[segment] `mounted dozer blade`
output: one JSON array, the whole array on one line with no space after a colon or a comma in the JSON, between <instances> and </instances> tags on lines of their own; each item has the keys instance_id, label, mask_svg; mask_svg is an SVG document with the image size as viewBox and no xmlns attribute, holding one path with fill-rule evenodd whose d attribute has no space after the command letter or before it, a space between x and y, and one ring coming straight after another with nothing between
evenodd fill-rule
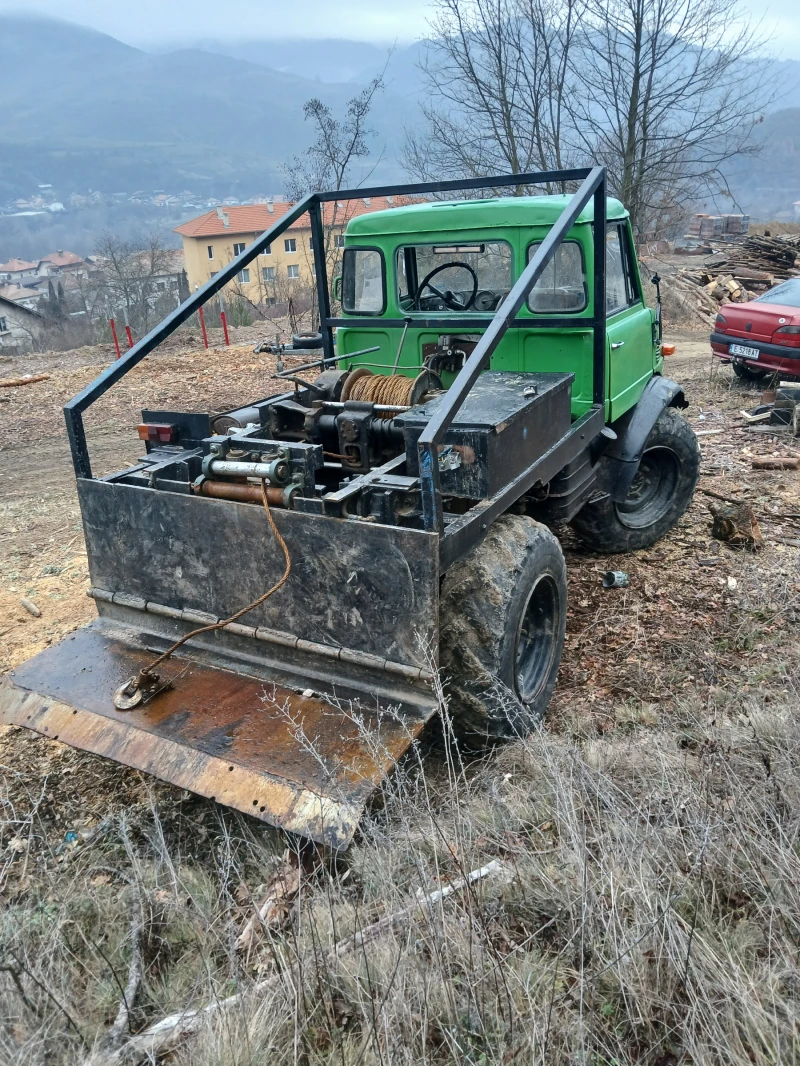
<instances>
[{"instance_id":1,"label":"mounted dozer blade","mask_svg":"<svg viewBox=\"0 0 800 1066\"><path fill-rule=\"evenodd\" d=\"M0 686L0 722L32 729L45 736L109 758L336 849L348 845L371 794L418 735L435 707L396 704L382 707L374 698L333 700L318 694L303 693L248 675L177 657L163 671L163 679L174 678L174 684L128 712L116 710L109 694L152 659L152 652L126 642L100 619L27 662Z\"/></svg>"}]
</instances>

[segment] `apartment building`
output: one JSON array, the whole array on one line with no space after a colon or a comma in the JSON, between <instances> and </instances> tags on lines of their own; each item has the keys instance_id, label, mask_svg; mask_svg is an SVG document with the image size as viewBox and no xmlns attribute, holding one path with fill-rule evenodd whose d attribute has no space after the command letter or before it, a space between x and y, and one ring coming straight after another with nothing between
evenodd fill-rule
<instances>
[{"instance_id":1,"label":"apartment building","mask_svg":"<svg viewBox=\"0 0 800 1066\"><path fill-rule=\"evenodd\" d=\"M220 206L175 228L183 241L185 266L191 292L195 291L285 214L294 204L282 202L269 202L261 204ZM308 216L302 216L227 287L233 293L239 293L256 304L269 303L285 299L294 288L310 288L314 282L314 249ZM344 245L344 231L349 220L357 215L399 206L407 200L397 197L367 198L352 201L325 203L322 218L331 239L331 251Z\"/></svg>"}]
</instances>

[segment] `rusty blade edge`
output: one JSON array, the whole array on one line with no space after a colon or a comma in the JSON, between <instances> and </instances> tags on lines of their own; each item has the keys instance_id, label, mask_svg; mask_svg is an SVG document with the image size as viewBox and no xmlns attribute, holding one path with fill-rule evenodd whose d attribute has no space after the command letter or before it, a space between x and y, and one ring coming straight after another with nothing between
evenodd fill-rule
<instances>
[{"instance_id":1,"label":"rusty blade edge","mask_svg":"<svg viewBox=\"0 0 800 1066\"><path fill-rule=\"evenodd\" d=\"M336 849L344 848L351 842L366 803L352 804L322 795L264 773L257 773L236 764L231 772L231 763L116 721L19 687L8 678L0 683L0 723L28 728L44 736L142 771L169 783L236 809L287 831L296 833Z\"/></svg>"}]
</instances>

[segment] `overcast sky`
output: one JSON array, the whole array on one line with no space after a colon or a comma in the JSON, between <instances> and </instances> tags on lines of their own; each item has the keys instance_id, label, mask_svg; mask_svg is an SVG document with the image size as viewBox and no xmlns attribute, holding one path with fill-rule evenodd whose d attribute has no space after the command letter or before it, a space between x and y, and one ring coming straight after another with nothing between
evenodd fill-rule
<instances>
[{"instance_id":1,"label":"overcast sky","mask_svg":"<svg viewBox=\"0 0 800 1066\"><path fill-rule=\"evenodd\" d=\"M131 44L146 45L152 42L187 41L217 36L230 40L277 37L344 37L382 43L394 40L409 42L425 34L427 4L422 0L348 0L336 4L330 0L299 0L292 4L265 3L261 0L239 0L234 4L211 0L25 0L24 9L28 13L36 11L67 19L99 29ZM764 28L774 34L776 52L783 58L800 58L800 2L796 0L742 0L743 6L764 21ZM22 11L20 0L0 0L0 11Z\"/></svg>"}]
</instances>

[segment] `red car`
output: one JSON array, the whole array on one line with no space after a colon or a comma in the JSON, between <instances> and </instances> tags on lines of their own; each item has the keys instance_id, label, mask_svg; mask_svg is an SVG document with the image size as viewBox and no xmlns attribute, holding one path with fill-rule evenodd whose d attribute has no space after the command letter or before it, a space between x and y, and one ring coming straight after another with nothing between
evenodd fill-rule
<instances>
[{"instance_id":1,"label":"red car","mask_svg":"<svg viewBox=\"0 0 800 1066\"><path fill-rule=\"evenodd\" d=\"M775 373L791 378L800 377L800 278L791 278L751 301L740 304L725 304L716 318L715 327L710 339L713 353L724 362L731 363L737 376L746 381L755 382Z\"/></svg>"}]
</instances>

